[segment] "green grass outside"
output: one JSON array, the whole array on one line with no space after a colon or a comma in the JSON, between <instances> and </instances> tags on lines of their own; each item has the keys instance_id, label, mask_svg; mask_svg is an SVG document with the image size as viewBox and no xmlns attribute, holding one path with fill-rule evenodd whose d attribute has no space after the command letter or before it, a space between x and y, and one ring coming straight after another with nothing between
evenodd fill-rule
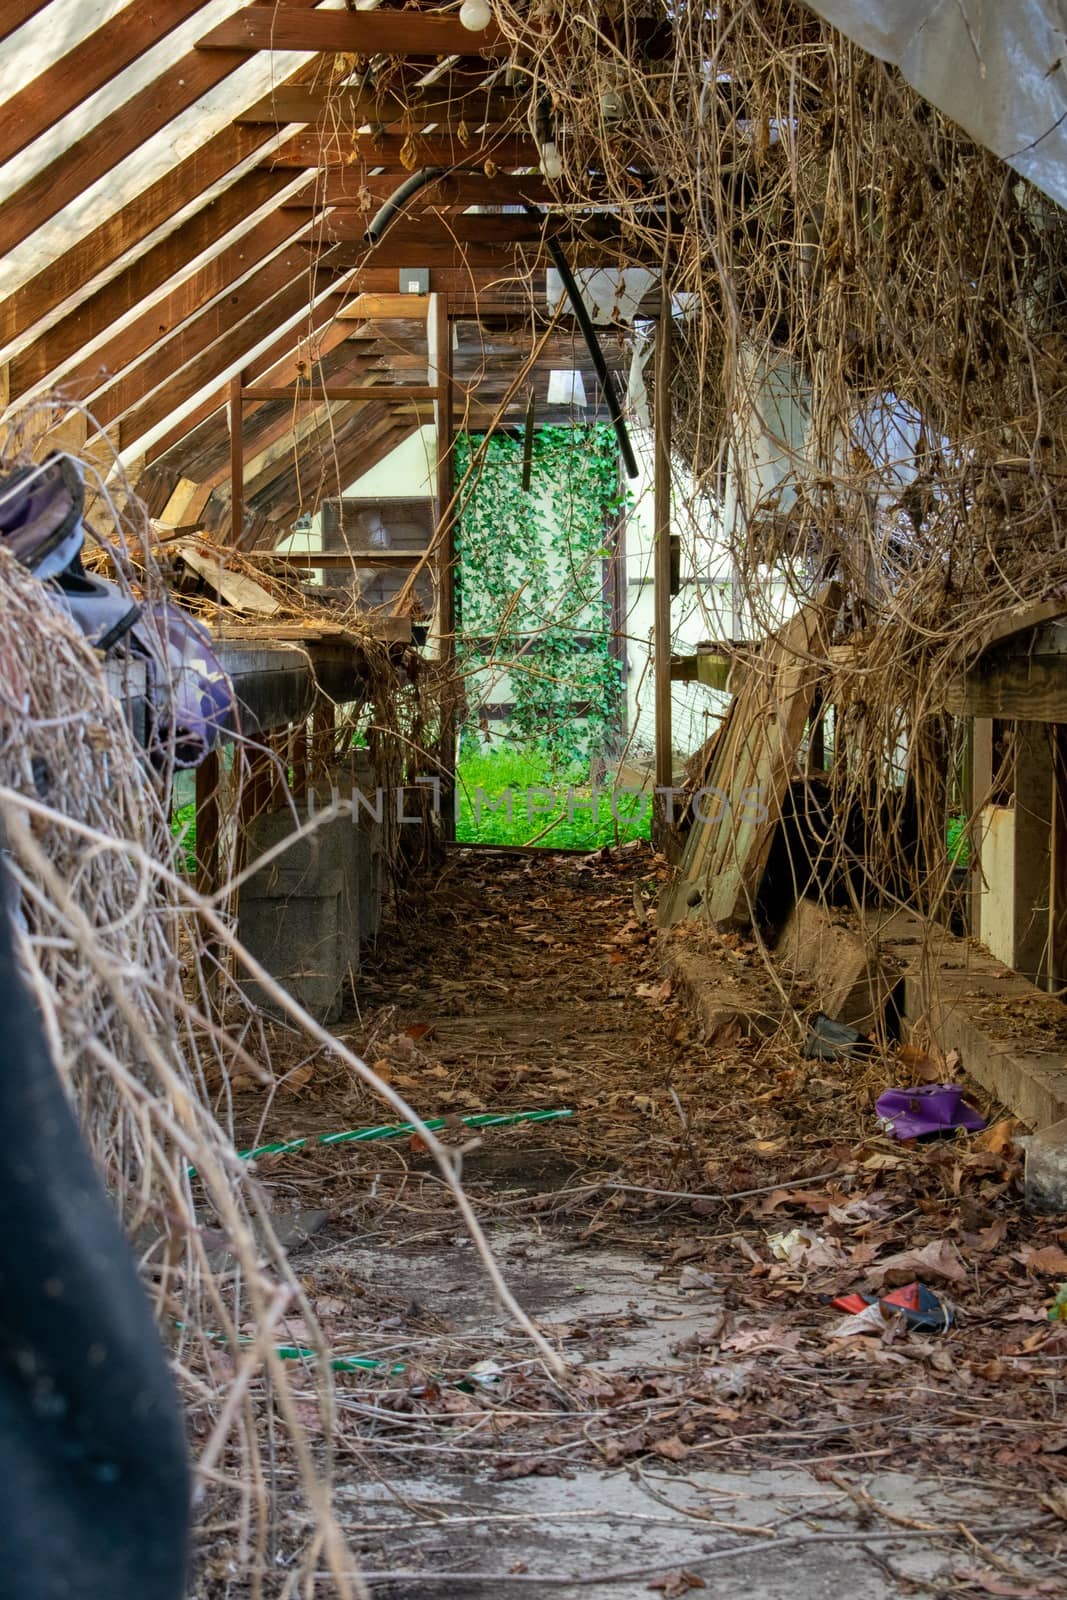
<instances>
[{"instance_id":1,"label":"green grass outside","mask_svg":"<svg viewBox=\"0 0 1067 1600\"><path fill-rule=\"evenodd\" d=\"M466 843L525 845L535 842L544 847L592 849L649 837L651 805L650 796L616 795L617 822L612 812L610 773L601 786L594 818L588 771L554 771L543 753L502 748L462 754L458 767L458 793L457 840ZM553 790L557 803L551 806L548 797L536 794L537 789ZM512 799L510 821L507 814L506 796L510 792Z\"/></svg>"}]
</instances>

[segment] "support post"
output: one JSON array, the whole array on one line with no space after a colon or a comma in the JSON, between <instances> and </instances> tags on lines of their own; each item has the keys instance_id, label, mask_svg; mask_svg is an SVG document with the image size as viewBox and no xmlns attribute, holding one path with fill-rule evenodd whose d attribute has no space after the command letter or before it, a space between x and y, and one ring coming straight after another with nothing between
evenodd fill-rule
<instances>
[{"instance_id":1,"label":"support post","mask_svg":"<svg viewBox=\"0 0 1067 1600\"><path fill-rule=\"evenodd\" d=\"M670 661L671 655L671 332L672 328L670 291L664 281L656 336L654 408L654 549L653 553L654 617L655 782L657 789L671 787L673 775ZM664 825L662 808L657 807L655 813L662 836Z\"/></svg>"},{"instance_id":2,"label":"support post","mask_svg":"<svg viewBox=\"0 0 1067 1600\"><path fill-rule=\"evenodd\" d=\"M219 792L220 763L217 751L211 751L196 769L195 778L196 865L195 882L198 893L211 896L217 888L218 876L220 815L219 810Z\"/></svg>"},{"instance_id":3,"label":"support post","mask_svg":"<svg viewBox=\"0 0 1067 1600\"><path fill-rule=\"evenodd\" d=\"M230 379L229 392L230 471L231 493L230 541L234 548L241 548L244 525L244 474L242 373Z\"/></svg>"},{"instance_id":4,"label":"support post","mask_svg":"<svg viewBox=\"0 0 1067 1600\"><path fill-rule=\"evenodd\" d=\"M1016 721L1014 729L1014 773L1015 787L1013 905L1014 937L1013 966L1025 977L1038 985L1047 980L1050 906L1050 854L1053 788L1052 729L1048 724Z\"/></svg>"},{"instance_id":5,"label":"support post","mask_svg":"<svg viewBox=\"0 0 1067 1600\"><path fill-rule=\"evenodd\" d=\"M1050 728L1052 743L1052 778L1048 978L1050 990L1057 992L1067 986L1067 724L1053 724Z\"/></svg>"},{"instance_id":6,"label":"support post","mask_svg":"<svg viewBox=\"0 0 1067 1600\"><path fill-rule=\"evenodd\" d=\"M969 771L969 793L965 797L967 816L973 821L970 858L969 933L974 938L982 938L981 913L983 889L982 852L983 830L979 814L992 802L994 745L993 720L989 718L976 718L971 721Z\"/></svg>"},{"instance_id":7,"label":"support post","mask_svg":"<svg viewBox=\"0 0 1067 1600\"><path fill-rule=\"evenodd\" d=\"M430 319L433 336L431 383L437 387L436 416L436 483L438 518L437 541L438 616L440 657L445 671L445 691L441 713L442 720L440 745L442 810L441 819L442 836L447 842L455 838L456 742L455 681L456 642L455 637L455 521L452 502L454 492L452 335L447 295L436 293L433 298L433 314Z\"/></svg>"}]
</instances>

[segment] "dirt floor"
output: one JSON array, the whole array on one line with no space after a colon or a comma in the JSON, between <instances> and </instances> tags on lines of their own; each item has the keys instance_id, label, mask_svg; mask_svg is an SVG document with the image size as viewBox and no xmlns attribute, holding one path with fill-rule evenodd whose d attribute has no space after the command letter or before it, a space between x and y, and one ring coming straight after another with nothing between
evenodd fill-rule
<instances>
[{"instance_id":1,"label":"dirt floor","mask_svg":"<svg viewBox=\"0 0 1067 1600\"><path fill-rule=\"evenodd\" d=\"M659 969L653 909L663 866L639 845L599 857L526 857L458 850L407 898L358 985L362 1012L339 1030L426 1116L445 1116L467 1190L514 1292L569 1367L560 1381L497 1304L440 1178L417 1138L309 1148L256 1163L279 1220L299 1211L318 1232L292 1247L309 1299L339 1352L382 1365L337 1374L336 1483L352 1546L378 1593L393 1600L558 1594L811 1596L1067 1595L1067 1409L1060 1413L1067 1327L1047 1314L1067 1267L1067 1217L1034 1217L1021 1208L1016 1125L976 1090L967 1095L991 1121L986 1133L904 1145L880 1133L872 1106L884 1087L952 1076L952 1064L883 1050L836 1062L803 1058L804 1023L770 1037L726 1036L709 1045ZM240 1097L248 1144L383 1122L383 1108L330 1057L297 1060L275 1092ZM829 1303L848 1292L884 1293L918 1278L938 1295L955 1319L947 1332L918 1331L876 1308L858 1317ZM750 941L700 932L694 941L776 994ZM569 1119L469 1133L464 1114L568 1108ZM277 1533L279 1564L309 1533L309 1520L298 1509ZM201 1574L202 1595L240 1594L222 1558Z\"/></svg>"}]
</instances>

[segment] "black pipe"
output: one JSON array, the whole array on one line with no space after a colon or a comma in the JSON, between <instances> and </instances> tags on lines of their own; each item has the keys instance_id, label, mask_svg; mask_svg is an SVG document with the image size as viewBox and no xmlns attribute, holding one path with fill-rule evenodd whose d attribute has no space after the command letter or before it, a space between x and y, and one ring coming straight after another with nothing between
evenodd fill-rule
<instances>
[{"instance_id":1,"label":"black pipe","mask_svg":"<svg viewBox=\"0 0 1067 1600\"><path fill-rule=\"evenodd\" d=\"M428 184L443 176L448 169L437 167L427 167L411 174L383 204L370 223L364 235L365 242L372 245L378 244L386 231L408 200Z\"/></svg>"},{"instance_id":2,"label":"black pipe","mask_svg":"<svg viewBox=\"0 0 1067 1600\"><path fill-rule=\"evenodd\" d=\"M628 477L634 480L640 473L629 438L615 386L614 379L607 366L593 324L562 249L554 238L547 236L546 245L562 281L608 404L609 412ZM543 222L547 217L539 207L522 199L521 204L528 215Z\"/></svg>"},{"instance_id":3,"label":"black pipe","mask_svg":"<svg viewBox=\"0 0 1067 1600\"><path fill-rule=\"evenodd\" d=\"M554 265L560 276L604 394L628 478L635 479L639 473L612 375L607 367L593 324L562 249L550 235L545 241ZM446 169L428 166L410 175L384 203L367 228L364 237L368 245L377 245L408 200L428 184L445 175L447 171L480 169ZM542 223L551 216L529 201L521 200L521 204L528 215Z\"/></svg>"}]
</instances>

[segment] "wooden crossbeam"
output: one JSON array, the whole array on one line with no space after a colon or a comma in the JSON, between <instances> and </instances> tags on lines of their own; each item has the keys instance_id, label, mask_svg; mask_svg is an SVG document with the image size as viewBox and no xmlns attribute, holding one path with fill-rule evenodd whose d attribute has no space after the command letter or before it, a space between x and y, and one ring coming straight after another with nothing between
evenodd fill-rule
<instances>
[{"instance_id":1,"label":"wooden crossbeam","mask_svg":"<svg viewBox=\"0 0 1067 1600\"><path fill-rule=\"evenodd\" d=\"M465 124L473 130L484 122L505 122L522 108L522 102L513 92L479 89L460 94L431 89L413 92L409 100L383 89L309 86L278 87L235 118L239 124L268 123L279 127L293 123L316 123L325 118L327 127L376 123L416 128L432 123Z\"/></svg>"},{"instance_id":2,"label":"wooden crossbeam","mask_svg":"<svg viewBox=\"0 0 1067 1600\"><path fill-rule=\"evenodd\" d=\"M322 393L301 394L298 390L260 386L252 386L242 389L242 403L282 400L304 404L319 405L326 401L363 401L369 399L382 399L432 402L439 397L438 388L425 385L406 386L385 383L344 387L328 385Z\"/></svg>"},{"instance_id":3,"label":"wooden crossbeam","mask_svg":"<svg viewBox=\"0 0 1067 1600\"><path fill-rule=\"evenodd\" d=\"M413 567L421 561L424 552L377 550L351 550L347 552L317 552L305 554L273 553L263 558L270 566L285 569L312 570L353 570L358 567L402 568Z\"/></svg>"},{"instance_id":4,"label":"wooden crossbeam","mask_svg":"<svg viewBox=\"0 0 1067 1600\"><path fill-rule=\"evenodd\" d=\"M151 306L110 341L63 375L63 391L73 395L86 395L131 364L275 250L294 239L303 227L300 214L278 210L264 219ZM10 364L12 394L19 394L42 382L83 345L113 323L121 313L128 290L121 284L110 286L74 314L38 340ZM133 269L134 283L142 281L142 273Z\"/></svg>"},{"instance_id":5,"label":"wooden crossbeam","mask_svg":"<svg viewBox=\"0 0 1067 1600\"><path fill-rule=\"evenodd\" d=\"M480 33L469 32L456 17L408 11L304 11L290 1L286 4L250 5L232 15L197 42L203 52L235 50L293 50L373 56L377 54L426 56L461 55L497 56L509 50L498 27L492 23Z\"/></svg>"},{"instance_id":6,"label":"wooden crossbeam","mask_svg":"<svg viewBox=\"0 0 1067 1600\"><path fill-rule=\"evenodd\" d=\"M456 134L442 133L400 135L361 134L324 139L317 133L295 134L266 164L272 169L287 168L342 169L356 173L362 165L368 168L391 168L404 174L422 166L461 166L482 169L488 160L500 167L535 166L538 152L532 140L495 126L484 133L473 133L465 145Z\"/></svg>"},{"instance_id":7,"label":"wooden crossbeam","mask_svg":"<svg viewBox=\"0 0 1067 1600\"><path fill-rule=\"evenodd\" d=\"M133 1L0 105L0 163L11 159L69 112L118 75L203 6L203 0L168 0L168 5L147 8L138 0Z\"/></svg>"},{"instance_id":8,"label":"wooden crossbeam","mask_svg":"<svg viewBox=\"0 0 1067 1600\"><path fill-rule=\"evenodd\" d=\"M577 229L584 226L588 237L590 219L575 221L566 217L546 216L541 220L523 215L475 214L464 212L443 213L437 210L424 210L413 215L403 214L391 224L386 237L390 242L416 246L422 244L537 244L545 238L574 235ZM366 213L333 211L325 222L324 231L329 238L340 241L363 241L370 218ZM599 225L598 236L606 239L619 237L617 228Z\"/></svg>"},{"instance_id":9,"label":"wooden crossbeam","mask_svg":"<svg viewBox=\"0 0 1067 1600\"><path fill-rule=\"evenodd\" d=\"M414 215L425 209L519 204L523 199L545 206L569 202L566 193L554 194L539 172L499 173L490 178L480 172L451 174L426 185L405 206L405 215ZM401 180L396 174L360 172L352 175L331 169L321 176L316 198L320 204L334 207L338 217L362 218L365 227L377 204L389 199L395 192ZM282 204L295 207L307 203L295 199Z\"/></svg>"},{"instance_id":10,"label":"wooden crossbeam","mask_svg":"<svg viewBox=\"0 0 1067 1600\"><path fill-rule=\"evenodd\" d=\"M170 66L165 73L122 104L29 180L0 209L0 255L9 252L169 123L251 59L247 48L207 52L193 51ZM290 0L290 10L310 10L317 0Z\"/></svg>"}]
</instances>

